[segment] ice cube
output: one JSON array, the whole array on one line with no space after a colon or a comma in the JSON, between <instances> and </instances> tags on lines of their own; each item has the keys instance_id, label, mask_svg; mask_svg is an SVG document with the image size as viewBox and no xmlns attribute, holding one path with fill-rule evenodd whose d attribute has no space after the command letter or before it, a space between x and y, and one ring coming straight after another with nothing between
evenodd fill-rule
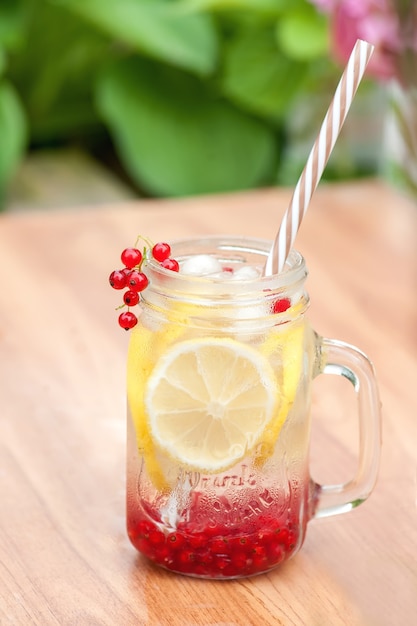
<instances>
[{"instance_id":1,"label":"ice cube","mask_svg":"<svg viewBox=\"0 0 417 626\"><path fill-rule=\"evenodd\" d=\"M219 261L215 257L205 254L201 254L189 258L182 263L180 269L180 273L188 275L201 276L215 274L222 271L222 267Z\"/></svg>"},{"instance_id":2,"label":"ice cube","mask_svg":"<svg viewBox=\"0 0 417 626\"><path fill-rule=\"evenodd\" d=\"M247 280L259 278L259 272L255 267L247 265L248 266L243 266L238 268L231 276L232 280Z\"/></svg>"},{"instance_id":3,"label":"ice cube","mask_svg":"<svg viewBox=\"0 0 417 626\"><path fill-rule=\"evenodd\" d=\"M226 281L231 280L233 274L231 272L222 270L223 271L212 274L210 274L210 278L217 279L225 280Z\"/></svg>"}]
</instances>

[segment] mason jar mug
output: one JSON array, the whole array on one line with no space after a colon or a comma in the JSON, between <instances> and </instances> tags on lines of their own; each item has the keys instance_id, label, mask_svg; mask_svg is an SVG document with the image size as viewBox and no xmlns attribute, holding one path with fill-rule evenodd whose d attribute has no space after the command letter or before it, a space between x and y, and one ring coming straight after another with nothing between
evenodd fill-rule
<instances>
[{"instance_id":1,"label":"mason jar mug","mask_svg":"<svg viewBox=\"0 0 417 626\"><path fill-rule=\"evenodd\" d=\"M305 286L307 272L303 256L292 250L283 273L265 278L261 272L271 245L268 241L235 237L211 237L204 239L177 241L171 251L185 271L172 272L149 260L145 269L150 285L141 295L142 313L130 339L127 369L128 418L127 489L127 529L131 543L151 561L173 572L211 579L237 578L267 572L297 553L304 541L307 524L313 518L343 513L367 499L376 481L380 450L380 423L378 389L372 365L362 351L343 342L320 337L309 325L307 314L309 299ZM310 408L313 379L329 373L347 378L356 397L360 433L357 472L347 483L328 486L315 483L309 472ZM196 259L206 259L202 276L187 270Z\"/></svg>"}]
</instances>

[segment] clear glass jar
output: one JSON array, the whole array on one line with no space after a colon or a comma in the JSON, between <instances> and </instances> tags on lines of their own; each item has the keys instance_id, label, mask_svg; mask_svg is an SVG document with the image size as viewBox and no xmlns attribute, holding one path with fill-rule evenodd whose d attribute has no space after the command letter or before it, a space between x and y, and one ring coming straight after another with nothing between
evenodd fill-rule
<instances>
[{"instance_id":1,"label":"clear glass jar","mask_svg":"<svg viewBox=\"0 0 417 626\"><path fill-rule=\"evenodd\" d=\"M366 499L374 486L379 460L380 437L378 392L371 364L362 351L341 342L320 338L310 327L306 315L309 300L305 289L306 269L303 257L293 250L281 275L233 280L239 275L251 275L255 266L260 274L271 244L267 241L234 237L216 237L174 243L173 256L182 263L195 254L207 254L219 261L222 276L195 277L171 272L150 261L145 270L151 283L143 294L139 325L132 331L128 360L127 531L132 544L152 561L172 571L199 577L226 579L253 575L268 571L294 555L302 546L308 521L314 517L344 512ZM310 403L312 382L317 375L328 372L348 377L357 396L361 435L358 474L345 485L319 486L309 475Z\"/></svg>"}]
</instances>

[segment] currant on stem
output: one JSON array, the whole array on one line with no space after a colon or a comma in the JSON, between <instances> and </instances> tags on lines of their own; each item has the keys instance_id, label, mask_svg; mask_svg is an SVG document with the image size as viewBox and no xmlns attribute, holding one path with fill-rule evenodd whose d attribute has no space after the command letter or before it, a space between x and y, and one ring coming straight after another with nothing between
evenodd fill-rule
<instances>
[{"instance_id":1,"label":"currant on stem","mask_svg":"<svg viewBox=\"0 0 417 626\"><path fill-rule=\"evenodd\" d=\"M177 272L179 271L179 265L177 261L174 259L168 258L161 262L161 266L165 268L166 269Z\"/></svg>"},{"instance_id":2,"label":"currant on stem","mask_svg":"<svg viewBox=\"0 0 417 626\"><path fill-rule=\"evenodd\" d=\"M152 254L154 259L161 263L170 257L171 251L169 244L162 242L158 242L160 243L155 244L152 249Z\"/></svg>"},{"instance_id":3,"label":"currant on stem","mask_svg":"<svg viewBox=\"0 0 417 626\"><path fill-rule=\"evenodd\" d=\"M138 304L139 302L139 293L135 291L131 290L127 290L123 295L123 299L125 304L129 306L134 306Z\"/></svg>"},{"instance_id":4,"label":"currant on stem","mask_svg":"<svg viewBox=\"0 0 417 626\"><path fill-rule=\"evenodd\" d=\"M109 278L109 282L111 286L115 289L119 290L124 288L126 285L126 276L123 271L124 270L115 270L110 274Z\"/></svg>"},{"instance_id":5,"label":"currant on stem","mask_svg":"<svg viewBox=\"0 0 417 626\"><path fill-rule=\"evenodd\" d=\"M132 270L128 277L127 283L130 290L138 292L142 291L148 286L149 282L147 276L142 272L136 270Z\"/></svg>"},{"instance_id":6,"label":"currant on stem","mask_svg":"<svg viewBox=\"0 0 417 626\"><path fill-rule=\"evenodd\" d=\"M121 259L126 268L131 269L140 264L142 260L143 255L142 255L141 251L136 248L126 248L121 255Z\"/></svg>"},{"instance_id":7,"label":"currant on stem","mask_svg":"<svg viewBox=\"0 0 417 626\"><path fill-rule=\"evenodd\" d=\"M129 311L128 311L121 313L118 320L121 327L126 330L132 329L137 323L138 321L136 315Z\"/></svg>"},{"instance_id":8,"label":"currant on stem","mask_svg":"<svg viewBox=\"0 0 417 626\"><path fill-rule=\"evenodd\" d=\"M139 293L146 289L149 283L147 276L142 270L143 262L152 258L159 263L166 269L178 272L179 268L178 262L170 257L171 253L171 247L166 242L160 242L153 244L147 238L140 236L137 240L135 247L129 247L124 249L121 254L121 260L124 266L122 269L112 271L109 277L110 285L117 290L128 288L123 295L123 304L120 308L127 305L128 310L121 313L118 319L119 325L126 330L133 328L138 322L137 316L129 310L129 308L138 305L140 301L140 297ZM148 248L144 247L142 251L136 247L137 243L141 238Z\"/></svg>"}]
</instances>

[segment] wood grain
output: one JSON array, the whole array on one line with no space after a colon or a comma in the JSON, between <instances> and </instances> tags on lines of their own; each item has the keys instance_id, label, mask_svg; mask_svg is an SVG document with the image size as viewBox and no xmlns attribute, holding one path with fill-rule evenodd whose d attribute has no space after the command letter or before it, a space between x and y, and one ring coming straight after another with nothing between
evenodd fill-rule
<instances>
[{"instance_id":1,"label":"wood grain","mask_svg":"<svg viewBox=\"0 0 417 626\"><path fill-rule=\"evenodd\" d=\"M119 252L141 232L157 240L222 232L273 238L292 192L280 189L179 200L130 202L97 210L3 214L0 218L0 404L0 625L209 626L413 626L417 619L417 425L416 413L417 353L417 207L377 181L348 185L320 186L296 243L309 264L310 317L318 333L352 342L369 354L377 369L383 407L384 439L379 482L369 501L350 514L311 522L304 547L292 561L268 575L232 582L207 582L177 576L152 567L130 547L124 529L125 357L128 338L116 325L118 294L107 287L107 276L119 262ZM346 478L354 468L357 432L350 398L340 403L342 391L325 379L318 381L313 403L314 424L311 459L313 476L329 481Z\"/></svg>"}]
</instances>

